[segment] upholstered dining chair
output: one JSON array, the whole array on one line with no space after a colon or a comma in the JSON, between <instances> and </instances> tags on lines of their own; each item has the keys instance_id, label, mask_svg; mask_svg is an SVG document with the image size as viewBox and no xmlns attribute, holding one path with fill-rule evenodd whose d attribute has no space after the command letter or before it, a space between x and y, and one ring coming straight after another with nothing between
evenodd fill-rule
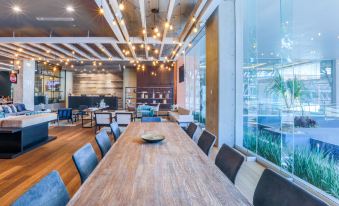
<instances>
[{"instance_id":1,"label":"upholstered dining chair","mask_svg":"<svg viewBox=\"0 0 339 206\"><path fill-rule=\"evenodd\" d=\"M224 174L229 178L232 183L236 182L235 181L236 176L244 160L244 156L243 156L238 152L234 149L225 144L223 144L218 153L215 160L215 163Z\"/></svg>"},{"instance_id":2,"label":"upholstered dining chair","mask_svg":"<svg viewBox=\"0 0 339 206\"><path fill-rule=\"evenodd\" d=\"M65 206L68 202L70 198L64 183L61 178L58 172L54 170L42 179L36 184L27 191L14 202L11 206L41 206L45 205L54 206Z\"/></svg>"},{"instance_id":3,"label":"upholstered dining chair","mask_svg":"<svg viewBox=\"0 0 339 206\"><path fill-rule=\"evenodd\" d=\"M120 136L121 132L117 122L112 122L110 125L111 130L113 135L114 141L115 142L117 141Z\"/></svg>"},{"instance_id":4,"label":"upholstered dining chair","mask_svg":"<svg viewBox=\"0 0 339 206\"><path fill-rule=\"evenodd\" d=\"M142 117L141 120L141 122L161 122L161 118L159 117Z\"/></svg>"},{"instance_id":5,"label":"upholstered dining chair","mask_svg":"<svg viewBox=\"0 0 339 206\"><path fill-rule=\"evenodd\" d=\"M102 157L103 158L107 152L108 152L111 147L111 143L108 135L106 131L104 130L100 131L96 136L96 138L95 138L100 150Z\"/></svg>"},{"instance_id":6,"label":"upholstered dining chair","mask_svg":"<svg viewBox=\"0 0 339 206\"><path fill-rule=\"evenodd\" d=\"M59 110L58 108L57 117L57 121L59 126L59 121L62 120L67 120L68 122L71 121L73 125L73 120L72 109L70 108L60 108Z\"/></svg>"},{"instance_id":7,"label":"upholstered dining chair","mask_svg":"<svg viewBox=\"0 0 339 206\"><path fill-rule=\"evenodd\" d=\"M327 204L311 194L296 185L292 182L269 169L265 169L259 181L254 193L253 200L253 206L286 206L293 205L322 206L327 206Z\"/></svg>"},{"instance_id":8,"label":"upholstered dining chair","mask_svg":"<svg viewBox=\"0 0 339 206\"><path fill-rule=\"evenodd\" d=\"M132 113L116 112L115 115L115 119L118 125L121 126L126 126L131 122L133 121L133 113Z\"/></svg>"},{"instance_id":9,"label":"upholstered dining chair","mask_svg":"<svg viewBox=\"0 0 339 206\"><path fill-rule=\"evenodd\" d=\"M196 131L198 126L193 122L191 122L187 128L186 131L186 132L193 140L193 137Z\"/></svg>"},{"instance_id":10,"label":"upholstered dining chair","mask_svg":"<svg viewBox=\"0 0 339 206\"><path fill-rule=\"evenodd\" d=\"M207 156L209 156L210 151L214 144L216 140L216 137L212 134L206 130L204 130L200 137L198 141L198 145Z\"/></svg>"},{"instance_id":11,"label":"upholstered dining chair","mask_svg":"<svg viewBox=\"0 0 339 206\"><path fill-rule=\"evenodd\" d=\"M74 163L79 173L81 181L81 183L85 183L84 182L91 173L94 170L98 163L98 159L94 150L91 144L89 143L88 143L74 153L72 157Z\"/></svg>"},{"instance_id":12,"label":"upholstered dining chair","mask_svg":"<svg viewBox=\"0 0 339 206\"><path fill-rule=\"evenodd\" d=\"M106 126L108 127L112 122L112 113L108 112L96 112L95 115L95 124L96 122L95 129L95 133L97 132L98 128L100 129L102 127L106 127Z\"/></svg>"}]
</instances>

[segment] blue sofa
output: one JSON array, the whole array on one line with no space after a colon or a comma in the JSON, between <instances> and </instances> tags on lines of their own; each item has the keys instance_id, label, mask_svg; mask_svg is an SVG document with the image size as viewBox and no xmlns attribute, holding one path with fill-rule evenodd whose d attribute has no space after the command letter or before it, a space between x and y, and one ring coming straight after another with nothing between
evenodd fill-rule
<instances>
[{"instance_id":1,"label":"blue sofa","mask_svg":"<svg viewBox=\"0 0 339 206\"><path fill-rule=\"evenodd\" d=\"M15 104L1 105L0 106L0 118L11 116L27 115L25 114L30 113L33 111L31 111L26 109L25 104L21 103L13 103Z\"/></svg>"}]
</instances>

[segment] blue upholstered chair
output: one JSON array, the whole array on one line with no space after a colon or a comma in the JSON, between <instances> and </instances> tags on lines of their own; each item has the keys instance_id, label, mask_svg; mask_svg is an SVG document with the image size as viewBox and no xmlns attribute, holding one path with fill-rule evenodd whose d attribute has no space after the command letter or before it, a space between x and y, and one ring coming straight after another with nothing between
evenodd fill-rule
<instances>
[{"instance_id":1,"label":"blue upholstered chair","mask_svg":"<svg viewBox=\"0 0 339 206\"><path fill-rule=\"evenodd\" d=\"M112 122L110 125L111 130L113 134L114 140L114 142L116 142L120 136L121 134L119 127L117 123L118 122Z\"/></svg>"},{"instance_id":2,"label":"blue upholstered chair","mask_svg":"<svg viewBox=\"0 0 339 206\"><path fill-rule=\"evenodd\" d=\"M107 152L108 152L111 147L111 143L108 134L107 136L107 132L104 130L103 130L97 134L96 137L96 141L98 145L101 152L102 157L104 157Z\"/></svg>"},{"instance_id":3,"label":"blue upholstered chair","mask_svg":"<svg viewBox=\"0 0 339 206\"><path fill-rule=\"evenodd\" d=\"M82 184L96 167L98 163L98 159L94 150L91 144L89 143L88 143L74 153L72 157L72 158L79 173L81 181Z\"/></svg>"},{"instance_id":4,"label":"blue upholstered chair","mask_svg":"<svg viewBox=\"0 0 339 206\"><path fill-rule=\"evenodd\" d=\"M159 117L142 117L141 122L161 122L161 118Z\"/></svg>"},{"instance_id":5,"label":"blue upholstered chair","mask_svg":"<svg viewBox=\"0 0 339 206\"><path fill-rule=\"evenodd\" d=\"M292 182L269 169L265 169L259 181L254 193L253 202L253 206L286 206L293 205L297 206L301 205L314 206L327 206L327 204L311 194L296 185Z\"/></svg>"},{"instance_id":6,"label":"blue upholstered chair","mask_svg":"<svg viewBox=\"0 0 339 206\"><path fill-rule=\"evenodd\" d=\"M216 137L212 134L206 130L204 130L200 137L198 141L198 145L207 156L208 156L211 149L216 140Z\"/></svg>"},{"instance_id":7,"label":"blue upholstered chair","mask_svg":"<svg viewBox=\"0 0 339 206\"><path fill-rule=\"evenodd\" d=\"M58 172L57 171L53 171L42 179L36 184L27 191L12 204L12 206L65 206L68 202L70 198L66 188Z\"/></svg>"},{"instance_id":8,"label":"blue upholstered chair","mask_svg":"<svg viewBox=\"0 0 339 206\"><path fill-rule=\"evenodd\" d=\"M73 124L73 120L72 109L70 108L61 108L63 109L58 109L57 117L58 123L59 125L59 120L67 120L69 122L70 119Z\"/></svg>"},{"instance_id":9,"label":"blue upholstered chair","mask_svg":"<svg viewBox=\"0 0 339 206\"><path fill-rule=\"evenodd\" d=\"M195 123L191 122L187 128L186 131L186 132L193 140L193 137L197 129L197 125Z\"/></svg>"},{"instance_id":10,"label":"blue upholstered chair","mask_svg":"<svg viewBox=\"0 0 339 206\"><path fill-rule=\"evenodd\" d=\"M244 156L243 156L238 152L234 149L225 144L223 144L218 153L215 160L215 163L224 174L234 183L235 181L236 176L244 160Z\"/></svg>"}]
</instances>

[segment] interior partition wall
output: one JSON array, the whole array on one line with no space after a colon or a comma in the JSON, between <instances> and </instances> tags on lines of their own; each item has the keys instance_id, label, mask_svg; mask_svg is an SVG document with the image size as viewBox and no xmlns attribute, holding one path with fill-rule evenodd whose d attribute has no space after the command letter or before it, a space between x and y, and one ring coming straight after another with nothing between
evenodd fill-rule
<instances>
[{"instance_id":1,"label":"interior partition wall","mask_svg":"<svg viewBox=\"0 0 339 206\"><path fill-rule=\"evenodd\" d=\"M339 87L338 83L339 79L338 63L339 55L339 14L337 10L339 6L339 2L335 0L320 1L314 0L243 0L237 9L237 18L242 20L241 26L242 36L242 44L238 44L238 49L243 56L241 67L237 68L242 72L243 80L242 88L236 89L242 92L243 115L236 118L242 118L243 127L238 129L236 139L237 146L253 154L284 172L294 179L312 188L316 193L336 202L339 197L339 98L338 93Z\"/></svg>"}]
</instances>

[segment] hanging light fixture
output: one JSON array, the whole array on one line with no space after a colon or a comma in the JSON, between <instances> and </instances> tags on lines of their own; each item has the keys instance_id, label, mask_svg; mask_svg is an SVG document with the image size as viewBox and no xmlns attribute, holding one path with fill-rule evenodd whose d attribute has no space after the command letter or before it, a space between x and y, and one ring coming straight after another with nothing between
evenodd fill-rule
<instances>
[{"instance_id":1,"label":"hanging light fixture","mask_svg":"<svg viewBox=\"0 0 339 206\"><path fill-rule=\"evenodd\" d=\"M122 12L125 8L125 4L124 6L123 0L121 0L119 4L119 8Z\"/></svg>"}]
</instances>

